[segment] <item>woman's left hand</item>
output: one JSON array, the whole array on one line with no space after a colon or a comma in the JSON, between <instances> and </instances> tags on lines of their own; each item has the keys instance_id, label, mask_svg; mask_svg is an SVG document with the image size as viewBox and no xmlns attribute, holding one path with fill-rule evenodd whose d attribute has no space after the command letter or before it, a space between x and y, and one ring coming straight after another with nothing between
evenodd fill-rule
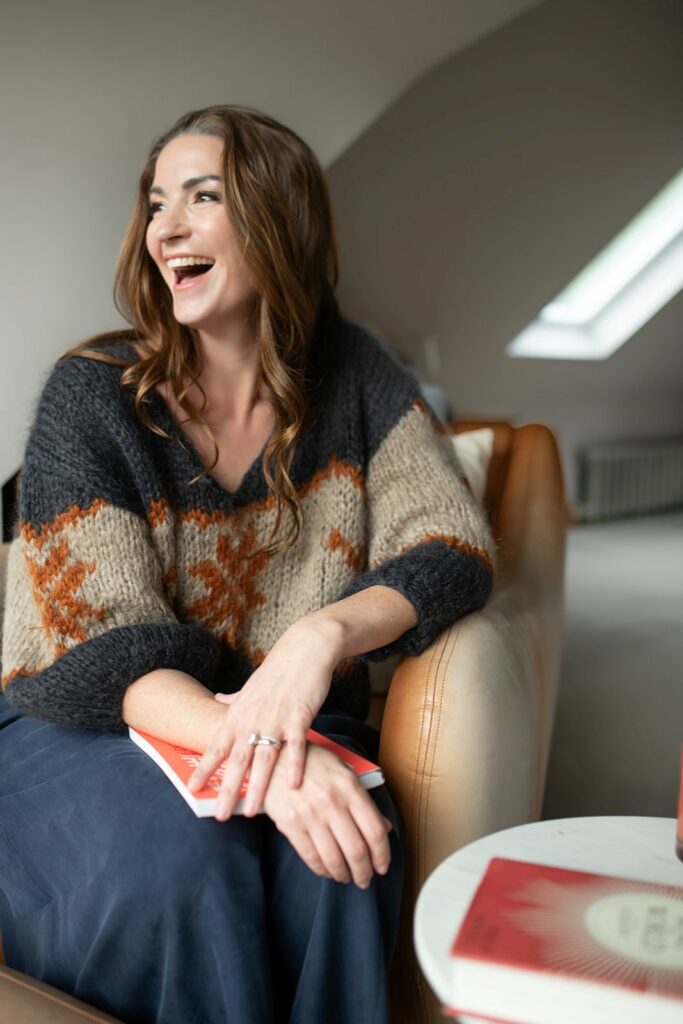
<instances>
[{"instance_id":1,"label":"woman's left hand","mask_svg":"<svg viewBox=\"0 0 683 1024\"><path fill-rule=\"evenodd\" d=\"M260 811L278 755L288 759L288 782L293 789L302 782L306 753L306 733L329 692L332 674L339 658L337 631L325 621L304 616L283 634L239 692L216 697L229 705L229 712L214 735L190 781L191 789L201 789L215 769L225 763L215 816L219 820L229 819L239 798L244 776L249 772L249 783L244 805L244 814L250 816ZM252 733L282 741L282 755L277 745L250 745L248 741Z\"/></svg>"}]
</instances>

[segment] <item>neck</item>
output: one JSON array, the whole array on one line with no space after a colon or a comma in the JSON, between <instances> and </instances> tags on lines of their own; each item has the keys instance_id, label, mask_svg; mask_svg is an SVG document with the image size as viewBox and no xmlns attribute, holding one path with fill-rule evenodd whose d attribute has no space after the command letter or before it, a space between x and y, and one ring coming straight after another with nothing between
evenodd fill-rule
<instances>
[{"instance_id":1,"label":"neck","mask_svg":"<svg viewBox=\"0 0 683 1024\"><path fill-rule=\"evenodd\" d=\"M223 420L227 417L240 421L247 420L259 400L258 389L260 374L259 340L257 331L250 321L242 320L229 329L214 333L209 330L198 330L195 335L202 358L202 370L199 380L206 395L207 403L204 412L208 419L218 418Z\"/></svg>"}]
</instances>

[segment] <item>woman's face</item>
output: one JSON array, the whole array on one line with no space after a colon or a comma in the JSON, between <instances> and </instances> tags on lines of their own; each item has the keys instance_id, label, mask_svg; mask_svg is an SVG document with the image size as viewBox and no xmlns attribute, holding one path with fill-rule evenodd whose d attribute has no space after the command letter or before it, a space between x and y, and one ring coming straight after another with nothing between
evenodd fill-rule
<instances>
[{"instance_id":1,"label":"woman's face","mask_svg":"<svg viewBox=\"0 0 683 1024\"><path fill-rule=\"evenodd\" d=\"M158 156L153 183L149 195L150 217L146 238L147 248L173 298L173 312L179 323L218 335L237 320L244 321L251 311L257 294L243 265L223 199L222 170L222 141L214 136L182 135L169 142Z\"/></svg>"}]
</instances>

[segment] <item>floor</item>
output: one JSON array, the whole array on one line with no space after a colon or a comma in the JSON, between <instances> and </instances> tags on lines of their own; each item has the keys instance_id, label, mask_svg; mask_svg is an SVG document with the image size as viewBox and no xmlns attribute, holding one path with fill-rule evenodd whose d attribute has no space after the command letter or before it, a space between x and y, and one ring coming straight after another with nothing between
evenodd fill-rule
<instances>
[{"instance_id":1,"label":"floor","mask_svg":"<svg viewBox=\"0 0 683 1024\"><path fill-rule=\"evenodd\" d=\"M568 540L567 579L567 624L556 725L549 766L544 817L558 817L599 814L623 814L676 816L680 752L683 741L683 512L572 527Z\"/></svg>"}]
</instances>

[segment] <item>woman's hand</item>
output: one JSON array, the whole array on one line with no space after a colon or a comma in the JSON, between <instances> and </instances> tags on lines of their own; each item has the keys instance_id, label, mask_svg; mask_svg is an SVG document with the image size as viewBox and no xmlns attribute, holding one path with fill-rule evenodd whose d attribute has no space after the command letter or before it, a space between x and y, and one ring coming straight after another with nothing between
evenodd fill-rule
<instances>
[{"instance_id":1,"label":"woman's hand","mask_svg":"<svg viewBox=\"0 0 683 1024\"><path fill-rule=\"evenodd\" d=\"M289 840L299 855L315 874L342 882L352 881L361 888L368 888L374 872L385 875L390 863L390 849L387 834L393 826L380 812L353 772L333 752L309 743L304 777L301 787L295 790L288 787L282 764L276 764L265 799L265 811L279 829Z\"/></svg>"},{"instance_id":2,"label":"woman's hand","mask_svg":"<svg viewBox=\"0 0 683 1024\"><path fill-rule=\"evenodd\" d=\"M230 706L223 721L215 733L190 781L190 788L201 788L220 764L225 763L215 816L221 821L229 818L238 799L245 774L250 773L244 808L245 815L250 816L260 811L275 765L281 757L287 764L289 785L295 788L302 783L306 754L306 733L329 691L331 677L338 660L339 634L334 624L305 617L299 620L283 634L241 690L231 695L216 695ZM278 745L250 745L248 741L252 733L279 740L284 744L281 755Z\"/></svg>"}]
</instances>

